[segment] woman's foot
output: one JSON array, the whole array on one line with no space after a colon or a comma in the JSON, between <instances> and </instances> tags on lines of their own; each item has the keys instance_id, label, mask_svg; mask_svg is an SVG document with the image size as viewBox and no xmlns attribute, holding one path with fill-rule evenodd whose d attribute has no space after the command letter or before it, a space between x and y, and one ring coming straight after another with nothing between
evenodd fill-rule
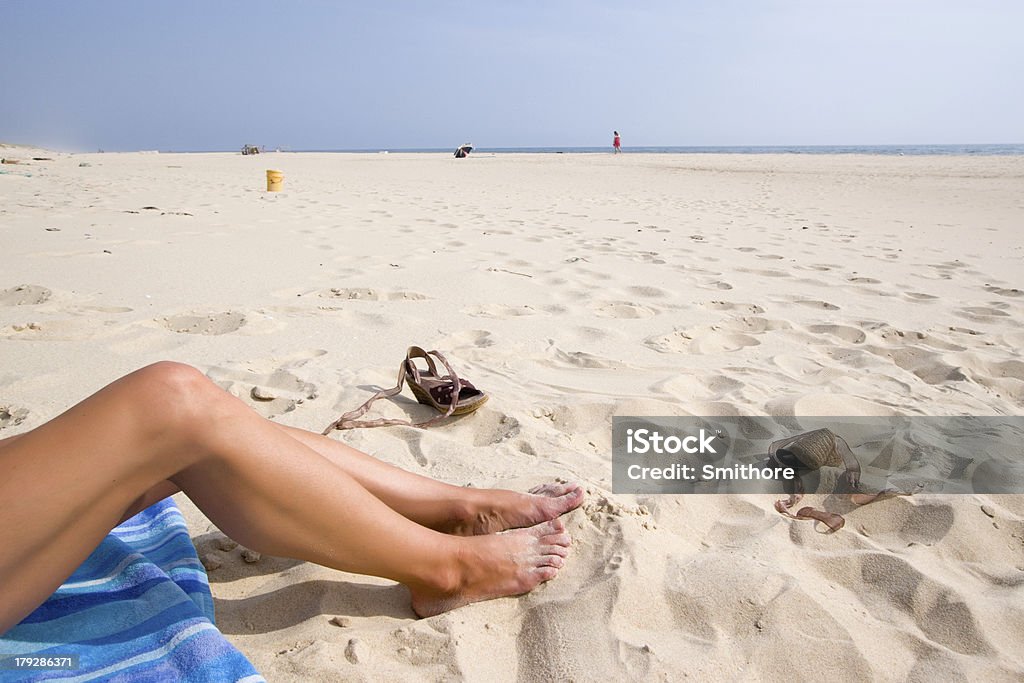
<instances>
[{"instance_id":1,"label":"woman's foot","mask_svg":"<svg viewBox=\"0 0 1024 683\"><path fill-rule=\"evenodd\" d=\"M473 602L527 593L540 584L554 578L564 563L571 541L560 520L554 519L527 528L461 539L453 567L430 586L410 587L413 611L420 617L433 616Z\"/></svg>"},{"instance_id":2,"label":"woman's foot","mask_svg":"<svg viewBox=\"0 0 1024 683\"><path fill-rule=\"evenodd\" d=\"M462 536L491 534L511 529L529 527L554 519L576 508L584 501L584 489L577 484L550 483L535 487L526 493L495 489L468 489L475 492L468 500L461 502L451 524L441 531Z\"/></svg>"}]
</instances>

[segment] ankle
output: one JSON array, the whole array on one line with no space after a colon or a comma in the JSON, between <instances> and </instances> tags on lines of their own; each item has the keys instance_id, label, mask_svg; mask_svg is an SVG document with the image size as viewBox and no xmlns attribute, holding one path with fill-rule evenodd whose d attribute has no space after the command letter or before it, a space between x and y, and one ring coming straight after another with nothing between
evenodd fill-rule
<instances>
[{"instance_id":1,"label":"ankle","mask_svg":"<svg viewBox=\"0 0 1024 683\"><path fill-rule=\"evenodd\" d=\"M456 521L456 533L464 535L476 535L496 533L510 528L510 520L514 520L523 510L528 501L526 495L498 489L478 489L458 501L452 519Z\"/></svg>"},{"instance_id":2,"label":"ankle","mask_svg":"<svg viewBox=\"0 0 1024 683\"><path fill-rule=\"evenodd\" d=\"M419 586L409 586L424 590L434 595L445 596L455 596L464 590L468 582L469 570L472 565L468 558L468 546L464 538L453 536L442 541L447 546L438 553L439 559L434 565L425 569L418 578Z\"/></svg>"}]
</instances>

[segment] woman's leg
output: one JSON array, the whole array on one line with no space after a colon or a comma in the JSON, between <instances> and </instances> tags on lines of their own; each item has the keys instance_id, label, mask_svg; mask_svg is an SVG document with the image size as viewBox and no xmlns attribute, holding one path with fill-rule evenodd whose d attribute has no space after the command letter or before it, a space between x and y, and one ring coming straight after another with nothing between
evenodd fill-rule
<instances>
[{"instance_id":1,"label":"woman's leg","mask_svg":"<svg viewBox=\"0 0 1024 683\"><path fill-rule=\"evenodd\" d=\"M476 600L522 593L555 576L568 550L569 539L556 519L520 531L464 538L439 533L412 522L381 502L341 467L261 417L191 368L173 363L159 363L124 377L50 422L0 446L0 538L1 634L42 602L74 570L127 511L166 480L186 493L215 524L239 542L268 554L298 558L338 569L395 579L410 587L416 612L424 617Z\"/></svg>"},{"instance_id":2,"label":"woman's leg","mask_svg":"<svg viewBox=\"0 0 1024 683\"><path fill-rule=\"evenodd\" d=\"M530 526L556 518L580 505L584 497L583 488L576 484L550 483L536 487L527 493L498 489L484 489L455 486L390 465L340 442L312 432L268 421L343 469L371 493L393 509L411 520L435 530L458 535L477 535ZM124 514L122 521L180 489L166 480L138 498Z\"/></svg>"},{"instance_id":3,"label":"woman's leg","mask_svg":"<svg viewBox=\"0 0 1024 683\"><path fill-rule=\"evenodd\" d=\"M486 489L453 486L388 464L342 443L311 432L270 422L343 469L371 493L393 509L409 519L434 530L459 535L477 535L530 526L553 519L579 506L584 497L583 488L576 484L550 483L536 487L527 493L498 489ZM123 521L156 502L178 492L179 488L169 481L163 481L137 499L122 516Z\"/></svg>"},{"instance_id":4,"label":"woman's leg","mask_svg":"<svg viewBox=\"0 0 1024 683\"><path fill-rule=\"evenodd\" d=\"M341 467L371 493L405 517L436 530L463 535L482 534L529 526L555 518L577 507L582 502L584 495L582 488L574 484L549 484L538 487L528 494L498 489L480 489L455 486L413 473L380 461L341 442L310 432L273 423L292 437L308 446Z\"/></svg>"}]
</instances>

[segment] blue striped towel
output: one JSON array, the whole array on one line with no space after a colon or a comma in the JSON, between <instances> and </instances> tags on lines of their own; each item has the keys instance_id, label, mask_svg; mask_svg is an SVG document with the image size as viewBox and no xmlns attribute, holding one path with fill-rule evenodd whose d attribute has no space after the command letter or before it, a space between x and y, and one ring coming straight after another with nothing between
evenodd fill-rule
<instances>
[{"instance_id":1,"label":"blue striped towel","mask_svg":"<svg viewBox=\"0 0 1024 683\"><path fill-rule=\"evenodd\" d=\"M214 607L206 573L198 559L183 517L170 497L155 504L115 528L64 584L43 604L0 639L0 681L49 680L74 681L244 681L248 683L264 680L246 659L214 626ZM11 668L11 656L55 657L78 656L74 670L29 670Z\"/></svg>"}]
</instances>

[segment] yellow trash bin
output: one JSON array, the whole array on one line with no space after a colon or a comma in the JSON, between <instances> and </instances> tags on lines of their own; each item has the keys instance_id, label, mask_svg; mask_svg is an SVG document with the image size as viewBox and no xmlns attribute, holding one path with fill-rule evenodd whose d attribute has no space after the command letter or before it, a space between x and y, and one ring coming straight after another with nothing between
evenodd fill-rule
<instances>
[{"instance_id":1,"label":"yellow trash bin","mask_svg":"<svg viewBox=\"0 0 1024 683\"><path fill-rule=\"evenodd\" d=\"M267 182L267 192L278 192L282 190L284 176L283 172L275 170L266 170Z\"/></svg>"}]
</instances>

